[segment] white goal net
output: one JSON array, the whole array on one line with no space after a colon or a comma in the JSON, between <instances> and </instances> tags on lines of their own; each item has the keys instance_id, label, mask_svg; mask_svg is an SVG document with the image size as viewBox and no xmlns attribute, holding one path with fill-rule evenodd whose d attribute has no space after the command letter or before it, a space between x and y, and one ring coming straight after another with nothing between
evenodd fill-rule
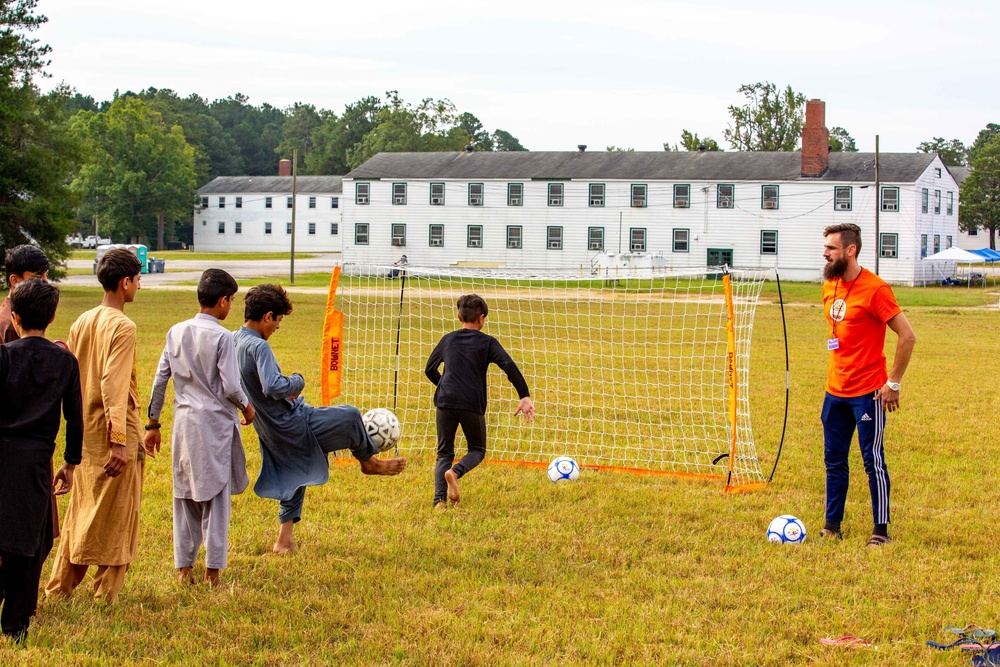
<instances>
[{"instance_id":1,"label":"white goal net","mask_svg":"<svg viewBox=\"0 0 1000 667\"><path fill-rule=\"evenodd\" d=\"M365 410L380 406L395 410L404 430L401 451L436 456L434 388L423 372L429 355L441 336L459 327L455 303L462 294L477 293L487 301L489 311L484 332L498 339L524 373L538 414L531 425L513 416L518 396L501 371L491 366L489 381L487 459L544 465L557 455L571 455L582 466L724 479L730 490L751 487L764 481L754 444L748 387L751 335L755 310L766 271L709 268L681 273L648 268L592 275L581 271L419 268L344 264L335 299L343 315L341 400Z\"/></svg>"}]
</instances>

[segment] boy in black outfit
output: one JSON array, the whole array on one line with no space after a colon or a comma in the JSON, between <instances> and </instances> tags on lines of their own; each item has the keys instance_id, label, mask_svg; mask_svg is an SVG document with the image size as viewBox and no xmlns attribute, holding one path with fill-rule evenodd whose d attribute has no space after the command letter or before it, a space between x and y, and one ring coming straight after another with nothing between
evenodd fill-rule
<instances>
[{"instance_id":1,"label":"boy in black outfit","mask_svg":"<svg viewBox=\"0 0 1000 667\"><path fill-rule=\"evenodd\" d=\"M0 346L0 601L3 605L0 622L3 634L21 643L26 640L30 620L36 609L39 580L43 563L52 547L52 516L50 508L50 495L54 486L56 495L66 494L72 486L75 467L81 460L83 426L81 393L78 364L72 353L45 339L45 330L54 318L59 298L59 290L38 277L22 282L11 295L12 322L21 339ZM50 466L60 425L60 410L67 421L64 463L53 479Z\"/></svg>"},{"instance_id":2,"label":"boy in black outfit","mask_svg":"<svg viewBox=\"0 0 1000 667\"><path fill-rule=\"evenodd\" d=\"M438 456L435 469L435 507L446 508L445 498L455 505L459 500L458 479L478 465L485 458L486 440L487 369L491 362L504 371L520 398L514 415L523 414L527 422L532 421L535 411L526 381L515 363L496 339L481 332L488 312L486 301L472 293L459 298L457 305L461 328L444 336L432 352L425 367L425 374L436 387L434 395L438 446ZM468 444L468 451L454 467L454 440L460 424ZM437 371L442 361L445 367L443 376Z\"/></svg>"}]
</instances>

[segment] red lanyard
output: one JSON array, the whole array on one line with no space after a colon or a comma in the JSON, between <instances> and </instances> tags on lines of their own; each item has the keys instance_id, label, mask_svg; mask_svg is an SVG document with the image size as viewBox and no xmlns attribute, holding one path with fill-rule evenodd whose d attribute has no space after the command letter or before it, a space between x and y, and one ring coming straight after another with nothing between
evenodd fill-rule
<instances>
[{"instance_id":1,"label":"red lanyard","mask_svg":"<svg viewBox=\"0 0 1000 667\"><path fill-rule=\"evenodd\" d=\"M844 302L844 316L846 316L847 302L850 292L859 280L864 271L863 267L858 275L849 287L845 295ZM837 328L838 320L832 317L833 325L833 338L837 340ZM833 300L834 306L836 303L837 292L841 283L841 278L840 277L834 291Z\"/></svg>"}]
</instances>

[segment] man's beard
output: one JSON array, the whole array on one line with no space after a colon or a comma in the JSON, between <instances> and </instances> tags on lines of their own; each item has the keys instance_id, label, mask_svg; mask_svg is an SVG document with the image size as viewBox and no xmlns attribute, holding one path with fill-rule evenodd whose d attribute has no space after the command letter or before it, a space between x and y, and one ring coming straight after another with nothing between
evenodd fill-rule
<instances>
[{"instance_id":1,"label":"man's beard","mask_svg":"<svg viewBox=\"0 0 1000 667\"><path fill-rule=\"evenodd\" d=\"M842 257L832 262L828 262L823 269L823 275L826 280L839 279L843 277L847 271L849 265L846 257Z\"/></svg>"}]
</instances>

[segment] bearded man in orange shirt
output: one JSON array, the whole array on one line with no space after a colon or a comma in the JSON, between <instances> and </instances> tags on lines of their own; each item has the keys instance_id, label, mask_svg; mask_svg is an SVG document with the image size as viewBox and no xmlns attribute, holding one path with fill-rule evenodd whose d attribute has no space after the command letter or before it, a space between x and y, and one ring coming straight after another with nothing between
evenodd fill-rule
<instances>
[{"instance_id":1,"label":"bearded man in orange shirt","mask_svg":"<svg viewBox=\"0 0 1000 667\"><path fill-rule=\"evenodd\" d=\"M891 289L880 277L860 266L858 256L862 246L860 226L847 223L825 228L823 304L829 327L828 349L830 353L825 399L822 412L824 435L826 475L826 524L820 536L840 538L849 478L848 456L853 435L856 429L870 489L874 526L868 546L878 547L891 541L888 535L890 482L884 458L885 413L897 410L900 403L900 384L911 357L916 338ZM884 349L887 326L898 336L892 367L887 373Z\"/></svg>"}]
</instances>

